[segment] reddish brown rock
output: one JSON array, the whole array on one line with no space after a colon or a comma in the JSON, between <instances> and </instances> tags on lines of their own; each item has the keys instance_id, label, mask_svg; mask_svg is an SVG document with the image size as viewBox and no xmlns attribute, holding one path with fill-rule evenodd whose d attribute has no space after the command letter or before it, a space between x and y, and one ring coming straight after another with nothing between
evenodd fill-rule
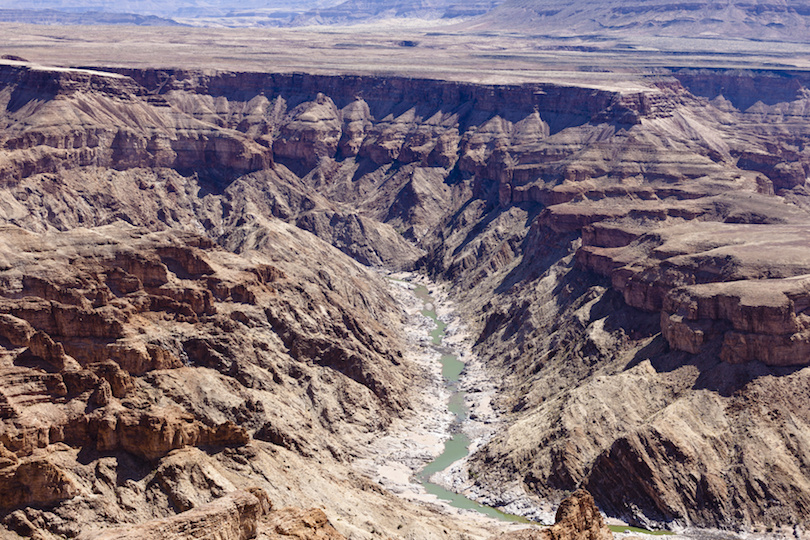
<instances>
[{"instance_id":1,"label":"reddish brown rock","mask_svg":"<svg viewBox=\"0 0 810 540\"><path fill-rule=\"evenodd\" d=\"M595 505L593 497L585 489L580 489L564 500L560 505L556 513L554 526L544 529L527 529L503 534L497 537L500 540L611 540L613 535Z\"/></svg>"},{"instance_id":2,"label":"reddish brown rock","mask_svg":"<svg viewBox=\"0 0 810 540\"><path fill-rule=\"evenodd\" d=\"M323 510L316 508L305 510L294 508L284 508L273 512L268 515L263 525L262 538L273 540L295 539L300 540L345 540L344 536L334 529Z\"/></svg>"},{"instance_id":3,"label":"reddish brown rock","mask_svg":"<svg viewBox=\"0 0 810 540\"><path fill-rule=\"evenodd\" d=\"M703 345L713 338L723 340L720 355L723 360L736 364L757 360L775 366L806 365L810 348L810 320L805 312L810 304L810 285L806 277L766 280L746 280L723 283L691 286L673 290L665 299L662 314L662 332L672 347L695 354L699 353Z\"/></svg>"},{"instance_id":4,"label":"reddish brown rock","mask_svg":"<svg viewBox=\"0 0 810 540\"><path fill-rule=\"evenodd\" d=\"M39 331L32 336L28 344L30 352L34 355L44 360L52 366L58 371L63 371L68 367L76 364L74 360L70 358L66 355L62 344L56 342L49 336L43 332Z\"/></svg>"},{"instance_id":5,"label":"reddish brown rock","mask_svg":"<svg viewBox=\"0 0 810 540\"><path fill-rule=\"evenodd\" d=\"M29 235L11 226L3 236L3 259L17 262L0 270L1 323L6 335L0 347L0 442L7 451L1 455L7 491L19 490L21 511L3 522L8 528L45 535L77 527L77 512L95 524L140 521L195 506L234 488L251 466L297 475L282 466L285 458L329 460L357 441L357 428L369 433L384 429L394 411L407 407L410 397L404 389L413 370L397 351L398 339L391 333L400 315L379 278L307 232L273 221L259 230L262 243L253 243L242 256L227 252L195 234L154 233L120 224L103 228ZM307 443L306 448L250 447L250 434L272 419ZM55 490L49 494L27 475L28 461L56 447L64 449L57 461L50 459L40 468ZM25 297L18 294L21 274L37 285ZM57 324L59 310L77 314L69 323ZM107 332L103 320L118 321L121 333ZM62 517L41 517L40 505ZM184 472L171 478L169 460ZM361 306L376 305L374 320ZM278 247L292 245L293 251L280 251Z\"/></svg>"},{"instance_id":6,"label":"reddish brown rock","mask_svg":"<svg viewBox=\"0 0 810 540\"><path fill-rule=\"evenodd\" d=\"M279 157L299 160L311 166L316 164L321 157L334 157L341 139L341 124L338 111L332 99L319 93L315 100L298 106L290 112L290 119L281 129L278 137L273 143L273 153Z\"/></svg>"},{"instance_id":7,"label":"reddish brown rock","mask_svg":"<svg viewBox=\"0 0 810 540\"><path fill-rule=\"evenodd\" d=\"M0 314L0 334L7 339L14 345L20 347L29 345L29 341L35 335L36 331L29 323L24 320L9 314Z\"/></svg>"},{"instance_id":8,"label":"reddish brown rock","mask_svg":"<svg viewBox=\"0 0 810 540\"><path fill-rule=\"evenodd\" d=\"M14 453L9 450L0 442L0 468L4 468L16 465L19 461L18 457Z\"/></svg>"},{"instance_id":9,"label":"reddish brown rock","mask_svg":"<svg viewBox=\"0 0 810 540\"><path fill-rule=\"evenodd\" d=\"M261 490L233 492L210 503L184 512L172 517L150 521L135 525L105 530L86 531L77 537L82 540L123 540L127 539L150 540L183 540L201 538L223 540L247 540L256 537L262 518L270 509L269 497Z\"/></svg>"},{"instance_id":10,"label":"reddish brown rock","mask_svg":"<svg viewBox=\"0 0 810 540\"><path fill-rule=\"evenodd\" d=\"M10 464L0 469L0 507L6 509L29 505L51 505L70 498L78 494L80 490L75 480L47 457L39 456L32 456Z\"/></svg>"},{"instance_id":11,"label":"reddish brown rock","mask_svg":"<svg viewBox=\"0 0 810 540\"><path fill-rule=\"evenodd\" d=\"M806 240L806 229L802 226L692 223L635 236L622 232L617 246L616 233L604 226L592 227L583 239L589 243L578 251L577 259L581 265L610 277L614 287L620 291L628 305L648 311L660 311L662 333L673 348L697 355L709 341L722 341L721 358L732 363L742 363L755 360L771 365L803 365L807 363L806 310L810 300L805 274L810 273L810 262L801 246Z\"/></svg>"},{"instance_id":12,"label":"reddish brown rock","mask_svg":"<svg viewBox=\"0 0 810 540\"><path fill-rule=\"evenodd\" d=\"M117 413L104 412L87 418L87 436L96 442L96 446L99 451L108 451L123 450L149 460L157 460L173 450L190 446L238 446L246 444L250 439L246 430L229 421L213 427L208 427L195 420L193 415L174 409L154 409L148 412L140 412L124 410ZM73 444L81 444L79 440L68 440Z\"/></svg>"},{"instance_id":13,"label":"reddish brown rock","mask_svg":"<svg viewBox=\"0 0 810 540\"><path fill-rule=\"evenodd\" d=\"M366 132L371 125L371 115L368 104L363 100L358 98L342 109L343 123L342 132L339 144L340 150L344 156L350 157L357 156L359 152L366 135Z\"/></svg>"},{"instance_id":14,"label":"reddish brown rock","mask_svg":"<svg viewBox=\"0 0 810 540\"><path fill-rule=\"evenodd\" d=\"M132 376L117 363L111 360L106 361L89 365L88 368L100 378L102 378L108 382L113 396L117 398L123 398L135 389Z\"/></svg>"}]
</instances>

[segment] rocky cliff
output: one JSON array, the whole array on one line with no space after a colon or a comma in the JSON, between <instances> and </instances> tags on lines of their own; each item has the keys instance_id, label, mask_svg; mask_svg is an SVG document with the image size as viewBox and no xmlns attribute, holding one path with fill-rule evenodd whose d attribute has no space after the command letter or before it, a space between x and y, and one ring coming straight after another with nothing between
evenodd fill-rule
<instances>
[{"instance_id":1,"label":"rocky cliff","mask_svg":"<svg viewBox=\"0 0 810 540\"><path fill-rule=\"evenodd\" d=\"M78 538L85 540L148 539L215 538L225 540L246 540L257 537L262 519L273 509L267 494L255 487L253 490L236 491L209 503L168 518L153 520L129 527L82 533Z\"/></svg>"},{"instance_id":2,"label":"rocky cliff","mask_svg":"<svg viewBox=\"0 0 810 540\"><path fill-rule=\"evenodd\" d=\"M501 383L497 404L506 423L470 462L469 482L497 498L513 489L553 500L584 484L604 511L635 522L753 529L806 523L810 487L806 463L810 414L803 400L807 380L808 233L806 92L800 75L794 92L746 82L753 75L709 72L643 77L621 85L480 85L401 78L148 70L68 70L9 64L0 70L0 219L4 225L0 255L0 331L7 374L2 391L5 526L22 532L28 523L51 534L76 535L77 517L108 526L167 517L244 486L233 471L262 476L272 499L299 506L334 505L353 527L370 529L372 512L393 531L412 510L383 511L389 499L346 471L368 441L409 410L421 376L402 351L400 312L371 266L420 269L449 284L477 338L477 351ZM288 492L259 470L277 472ZM362 518L352 513L359 500L370 509ZM346 498L331 496L337 484L346 488Z\"/></svg>"},{"instance_id":3,"label":"rocky cliff","mask_svg":"<svg viewBox=\"0 0 810 540\"><path fill-rule=\"evenodd\" d=\"M273 244L304 258L311 248L332 250L306 234L274 222L262 231L273 238L241 257L217 248L209 239L189 233L151 233L119 222L100 228L36 234L9 225L4 229L3 312L3 429L0 439L7 459L2 470L3 510L45 505L69 521L59 534L69 534L84 525L74 521L77 508L100 509L113 521L127 521L126 508L140 508L132 517L158 515L174 509L182 511L230 490L234 486L200 457L190 462L171 452L188 448L244 453L254 438L311 458L322 454L342 462L349 447L382 428L409 405L404 385L418 376L403 358L395 332L399 314L375 278L350 261L330 255L329 288L320 282L322 255L313 255L306 269L272 255ZM158 471L143 484L119 482L142 468ZM200 475L211 483L195 497ZM199 459L203 472L183 472ZM50 532L60 522L48 520ZM6 523L19 530L16 518Z\"/></svg>"},{"instance_id":4,"label":"rocky cliff","mask_svg":"<svg viewBox=\"0 0 810 540\"><path fill-rule=\"evenodd\" d=\"M751 528L803 523L804 496L787 494L803 483L804 439L786 425L807 426L808 418L791 396L807 375L804 329L807 223L804 155L795 143L806 137L800 118L804 98L799 91L786 103L763 87L757 104L742 112L717 94L698 101L658 85L675 107L619 131L602 124L601 138L589 139L569 158L526 166L528 155L511 156L512 174L491 185L479 205L469 204L443 228L443 245L431 251L431 267L474 293L467 295L470 310L480 312L480 347L507 376L501 403L510 424L475 456L470 475L479 486L519 484L545 497L585 484L605 511L641 522L700 524L734 528L744 522ZM593 121L584 128L570 128L543 140L545 150L565 135L570 148L573 132L598 129ZM753 413L749 403L766 403L767 414ZM777 468L757 462L754 455L766 455Z\"/></svg>"}]
</instances>

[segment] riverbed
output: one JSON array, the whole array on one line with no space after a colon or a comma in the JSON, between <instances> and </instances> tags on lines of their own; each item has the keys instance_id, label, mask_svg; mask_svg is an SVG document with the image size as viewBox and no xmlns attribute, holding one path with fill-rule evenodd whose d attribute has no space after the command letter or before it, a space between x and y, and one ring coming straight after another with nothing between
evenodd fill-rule
<instances>
[{"instance_id":1,"label":"riverbed","mask_svg":"<svg viewBox=\"0 0 810 540\"><path fill-rule=\"evenodd\" d=\"M422 468L415 476L416 480L431 494L457 508L471 510L493 518L511 522L527 522L526 518L506 513L494 508L479 503L462 494L451 491L437 483L439 475L469 456L470 439L461 429L469 419L469 410L466 402L467 392L458 385L466 364L458 359L455 349L444 344L448 324L437 316L435 301L426 285L418 284L413 290L414 295L423 302L422 314L434 322L435 327L429 334L433 346L440 355L439 361L445 387L449 394L447 408L454 417L449 427L450 438L445 441L442 453ZM432 479L436 474L437 480Z\"/></svg>"},{"instance_id":2,"label":"riverbed","mask_svg":"<svg viewBox=\"0 0 810 540\"><path fill-rule=\"evenodd\" d=\"M467 465L467 456L489 440L502 422L492 404L497 388L496 381L472 350L473 342L445 289L416 274L400 273L388 275L392 296L403 307L403 328L406 358L421 369L420 377L415 381L414 408L411 414L395 420L385 436L379 438L354 462L356 467L390 491L404 498L425 504L440 512L451 514L463 514L466 519L475 519L495 532L524 528L527 522L553 524L555 507L523 491L519 480L503 486L481 486L471 479ZM626 533L627 526L611 519L615 538L619 539L649 531L636 530ZM669 538L681 540L689 538L675 535Z\"/></svg>"},{"instance_id":3,"label":"riverbed","mask_svg":"<svg viewBox=\"0 0 810 540\"><path fill-rule=\"evenodd\" d=\"M466 473L465 460L469 448L475 449L493 434L499 419L490 405L495 388L494 380L486 380L485 371L472 352L472 343L445 290L420 276L402 273L391 276L391 293L403 308L406 317L405 334L407 356L422 372L413 415L397 420L386 435L373 443L369 449L369 454L356 462L357 466L387 489L403 497L425 503L447 513L462 513L467 517L489 521L500 529L516 527L516 522L527 522L522 516L512 516L482 504L455 488ZM552 520L554 515L522 502L517 508L527 510L530 517Z\"/></svg>"}]
</instances>

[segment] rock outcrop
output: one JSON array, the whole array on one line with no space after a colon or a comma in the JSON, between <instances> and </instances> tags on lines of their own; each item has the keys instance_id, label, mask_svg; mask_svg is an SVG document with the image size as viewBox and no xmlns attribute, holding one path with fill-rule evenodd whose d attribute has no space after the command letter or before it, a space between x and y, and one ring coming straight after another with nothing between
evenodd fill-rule
<instances>
[{"instance_id":1,"label":"rock outcrop","mask_svg":"<svg viewBox=\"0 0 810 540\"><path fill-rule=\"evenodd\" d=\"M805 257L803 247L807 231L804 225L760 225L705 223L686 224L653 231L636 237L615 227L591 226L577 255L578 260L586 267L608 276L629 306L661 313L661 329L670 346L696 355L710 342L721 341L720 358L733 364L757 361L776 366L807 365L807 343L804 312L810 301L805 282L810 271L810 259Z\"/></svg>"},{"instance_id":2,"label":"rock outcrop","mask_svg":"<svg viewBox=\"0 0 810 540\"><path fill-rule=\"evenodd\" d=\"M78 540L124 540L129 539L179 540L203 538L222 540L248 540L257 537L262 519L273 508L266 493L259 488L248 491L236 491L205 505L192 509L169 518L150 521L127 527L84 533L78 536Z\"/></svg>"},{"instance_id":3,"label":"rock outcrop","mask_svg":"<svg viewBox=\"0 0 810 540\"><path fill-rule=\"evenodd\" d=\"M45 456L31 456L18 460L13 453L8 453L9 458L14 461L0 469L0 495L2 502L2 508L7 509L21 506L52 505L73 497L80 493L77 482L71 475Z\"/></svg>"},{"instance_id":4,"label":"rock outcrop","mask_svg":"<svg viewBox=\"0 0 810 540\"><path fill-rule=\"evenodd\" d=\"M580 489L562 501L556 513L554 526L544 529L528 529L502 534L496 538L502 540L610 540L614 537L595 505L593 497L585 489Z\"/></svg>"},{"instance_id":5,"label":"rock outcrop","mask_svg":"<svg viewBox=\"0 0 810 540\"><path fill-rule=\"evenodd\" d=\"M228 506L227 531L210 537L252 537L242 502L223 503L175 521L167 516L200 505L234 487L197 448L213 454L250 453L252 434L270 426L276 435L266 452L291 449L312 459L340 460L366 434L377 433L410 405L406 387L417 375L403 357L395 331L400 315L379 278L310 234L279 222L264 222L262 244L254 244L244 256L227 252L200 235L167 231L152 233L120 222L100 228L36 234L9 225L3 229L3 268L0 272L0 357L2 412L0 428L0 511L7 513L6 526L16 531L75 536L76 527L118 524L158 517L164 520L128 529L127 535L140 537L146 530L179 535L186 528L209 529L205 522ZM277 258L273 248L281 243L298 248ZM354 307L358 301L374 309L374 319ZM289 434L307 443L299 449L285 442ZM40 517L41 507L60 516ZM78 514L88 515L86 523L74 522ZM310 255L313 261L304 266L298 259ZM329 263L329 275L319 268Z\"/></svg>"},{"instance_id":6,"label":"rock outcrop","mask_svg":"<svg viewBox=\"0 0 810 540\"><path fill-rule=\"evenodd\" d=\"M295 539L300 540L345 540L345 537L335 530L322 510L315 508L307 510L302 510L295 508L284 508L270 514L265 521L263 533L261 537L273 540Z\"/></svg>"}]
</instances>

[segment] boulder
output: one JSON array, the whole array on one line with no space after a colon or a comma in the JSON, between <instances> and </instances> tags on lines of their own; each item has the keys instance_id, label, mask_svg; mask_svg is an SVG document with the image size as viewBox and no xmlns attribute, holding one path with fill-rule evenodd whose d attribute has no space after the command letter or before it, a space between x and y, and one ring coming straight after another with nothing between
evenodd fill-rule
<instances>
[{"instance_id":1,"label":"boulder","mask_svg":"<svg viewBox=\"0 0 810 540\"><path fill-rule=\"evenodd\" d=\"M497 537L498 540L612 540L613 536L610 530L605 523L590 493L583 489L579 489L560 504L555 516L555 524L549 528L541 529L526 529L505 533Z\"/></svg>"}]
</instances>

